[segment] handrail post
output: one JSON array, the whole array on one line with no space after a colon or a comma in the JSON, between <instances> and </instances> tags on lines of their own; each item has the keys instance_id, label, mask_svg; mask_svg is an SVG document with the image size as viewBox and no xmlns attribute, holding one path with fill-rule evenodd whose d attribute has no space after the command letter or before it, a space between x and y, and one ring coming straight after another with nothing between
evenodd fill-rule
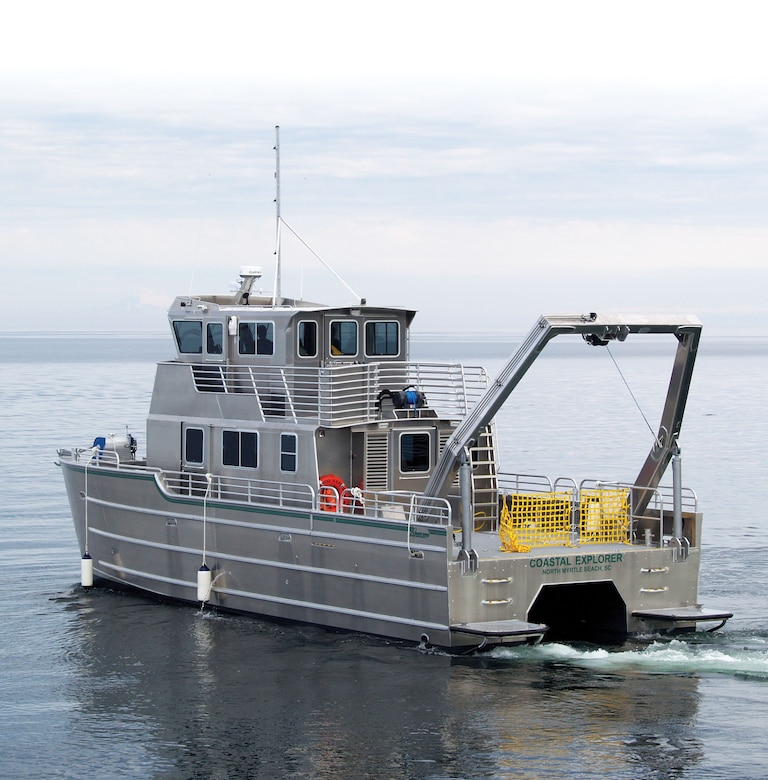
<instances>
[{"instance_id":1,"label":"handrail post","mask_svg":"<svg viewBox=\"0 0 768 780\"><path fill-rule=\"evenodd\" d=\"M682 504L681 458L679 445L676 443L674 447L671 464L672 466L673 488L673 536L677 539L682 539L683 535Z\"/></svg>"},{"instance_id":2,"label":"handrail post","mask_svg":"<svg viewBox=\"0 0 768 780\"><path fill-rule=\"evenodd\" d=\"M462 541L458 559L464 563L464 572L473 573L477 571L478 561L477 553L472 547L472 534L474 522L472 507L471 484L471 473L472 467L469 449L464 447L461 454L460 476L461 504L462 516L461 520L462 532Z\"/></svg>"}]
</instances>

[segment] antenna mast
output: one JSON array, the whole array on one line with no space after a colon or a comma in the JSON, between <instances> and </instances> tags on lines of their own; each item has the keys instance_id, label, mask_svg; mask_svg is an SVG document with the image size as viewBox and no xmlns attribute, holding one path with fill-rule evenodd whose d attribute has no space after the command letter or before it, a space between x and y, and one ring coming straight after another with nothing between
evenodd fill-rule
<instances>
[{"instance_id":1,"label":"antenna mast","mask_svg":"<svg viewBox=\"0 0 768 780\"><path fill-rule=\"evenodd\" d=\"M365 299L359 297L355 292L296 232L281 216L280 193L280 159L279 126L275 126L276 136L275 148L276 160L275 180L276 184L276 245L275 254L276 258L274 287L272 303L273 308L282 304L281 283L281 238L283 224L321 263L328 270L364 305Z\"/></svg>"},{"instance_id":2,"label":"antenna mast","mask_svg":"<svg viewBox=\"0 0 768 780\"><path fill-rule=\"evenodd\" d=\"M275 273L273 297L273 306L276 306L281 299L281 220L280 187L280 153L279 126L275 126L276 137L275 148L276 160L275 178L276 186L276 195L275 199L276 207L276 224Z\"/></svg>"}]
</instances>

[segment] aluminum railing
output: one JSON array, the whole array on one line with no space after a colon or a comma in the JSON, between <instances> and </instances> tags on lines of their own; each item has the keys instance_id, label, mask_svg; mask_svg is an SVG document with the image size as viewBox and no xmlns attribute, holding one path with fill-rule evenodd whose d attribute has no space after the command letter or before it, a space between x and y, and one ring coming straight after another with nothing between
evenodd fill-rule
<instances>
[{"instance_id":1,"label":"aluminum railing","mask_svg":"<svg viewBox=\"0 0 768 780\"><path fill-rule=\"evenodd\" d=\"M122 459L120 452L112 449L100 449L96 447L57 448L57 455L61 458L77 462L82 461L86 463L88 468L105 467L126 470L137 469L143 471L157 471L157 469L148 469L134 460L130 455Z\"/></svg>"},{"instance_id":2,"label":"aluminum railing","mask_svg":"<svg viewBox=\"0 0 768 780\"><path fill-rule=\"evenodd\" d=\"M193 472L162 471L155 476L161 488L168 492L184 496L229 501L254 505L262 505L288 509L312 510L316 505L316 493L310 485L266 480L242 478Z\"/></svg>"},{"instance_id":3,"label":"aluminum railing","mask_svg":"<svg viewBox=\"0 0 768 780\"><path fill-rule=\"evenodd\" d=\"M673 486L659 486L654 489L622 482L612 482L589 479L577 483L571 478L552 479L547 476L516 474L500 472L498 478L500 496L520 495L553 496L567 496L571 504L571 532L575 542L580 535L584 499L588 496L593 497L595 493L626 492L626 519L627 541L640 542L662 546L670 534L665 532L665 520L669 521L673 513ZM698 512L698 503L696 493L688 488L681 488L682 513L692 516ZM633 511L632 498L635 491L651 491L651 498L643 514L639 515ZM641 524L646 531L651 528L651 534L644 539L638 538L637 529ZM653 525L658 525L658 530L652 531Z\"/></svg>"},{"instance_id":4,"label":"aluminum railing","mask_svg":"<svg viewBox=\"0 0 768 780\"><path fill-rule=\"evenodd\" d=\"M344 490L340 497L340 504L342 511L385 519L434 524L450 527L452 521L450 504L446 499L426 498L416 493L397 491L371 491L353 488Z\"/></svg>"},{"instance_id":5,"label":"aluminum railing","mask_svg":"<svg viewBox=\"0 0 768 780\"><path fill-rule=\"evenodd\" d=\"M263 418L282 417L316 423L327 427L342 426L381 419L382 414L419 416L426 413L446 417L463 417L485 392L489 377L483 368L444 363L389 362L335 365L316 368L213 364L194 364L170 362L164 365L177 366L178 370L191 371L197 392L253 395ZM412 387L421 392L425 400L424 406L395 408L388 400L388 393Z\"/></svg>"},{"instance_id":6,"label":"aluminum railing","mask_svg":"<svg viewBox=\"0 0 768 780\"><path fill-rule=\"evenodd\" d=\"M307 484L242 478L188 472L162 471L156 473L156 481L164 492L187 497L305 511L320 511L332 514L353 514L387 520L427 523L449 526L451 521L451 510L448 502L441 499L424 499L417 494L392 491L382 492L345 489L340 495L333 487L324 487L318 490Z\"/></svg>"},{"instance_id":7,"label":"aluminum railing","mask_svg":"<svg viewBox=\"0 0 768 780\"><path fill-rule=\"evenodd\" d=\"M573 491L576 499L581 489L612 489L645 490L649 488L623 482L586 479L578 483L571 478L560 477L555 479L542 475L513 474L499 471L498 476L500 493ZM656 511L672 512L673 490L672 486L661 485L653 490L653 498L649 504L649 509ZM683 512L698 512L698 501L696 493L692 489L683 487L681 491Z\"/></svg>"}]
</instances>

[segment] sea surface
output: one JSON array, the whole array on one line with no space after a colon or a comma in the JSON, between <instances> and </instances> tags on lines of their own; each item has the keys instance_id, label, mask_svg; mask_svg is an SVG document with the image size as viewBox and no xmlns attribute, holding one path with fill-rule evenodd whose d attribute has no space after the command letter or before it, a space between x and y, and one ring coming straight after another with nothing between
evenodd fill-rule
<instances>
[{"instance_id":1,"label":"sea surface","mask_svg":"<svg viewBox=\"0 0 768 780\"><path fill-rule=\"evenodd\" d=\"M736 615L721 631L676 638L655 634L615 647L556 643L457 658L400 642L215 613L104 589L85 591L79 586L79 557L56 457L56 447L89 445L97 435L131 430L142 448L155 362L170 356L170 339L149 335L135 339L80 334L0 335L0 471L4 488L0 516L2 583L0 778L345 778L614 778L744 779L768 777L768 512L766 505L768 341L707 338L705 330L682 434L683 481L696 491L705 514L700 597L705 605L732 610ZM504 469L512 471L631 480L642 463L658 420L671 359L656 343L642 349L629 341L608 351L583 344L563 345L540 359L497 420ZM514 343L447 339L415 342L412 357L422 360L457 359L498 372Z\"/></svg>"}]
</instances>

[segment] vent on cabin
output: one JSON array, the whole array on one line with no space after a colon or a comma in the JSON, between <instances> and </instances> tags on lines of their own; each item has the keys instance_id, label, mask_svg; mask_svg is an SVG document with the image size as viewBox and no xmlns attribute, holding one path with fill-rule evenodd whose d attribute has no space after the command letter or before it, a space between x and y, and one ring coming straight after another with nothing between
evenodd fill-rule
<instances>
[{"instance_id":1,"label":"vent on cabin","mask_svg":"<svg viewBox=\"0 0 768 780\"><path fill-rule=\"evenodd\" d=\"M366 438L365 465L365 489L373 491L383 491L388 489L388 432L381 433L367 433Z\"/></svg>"}]
</instances>

